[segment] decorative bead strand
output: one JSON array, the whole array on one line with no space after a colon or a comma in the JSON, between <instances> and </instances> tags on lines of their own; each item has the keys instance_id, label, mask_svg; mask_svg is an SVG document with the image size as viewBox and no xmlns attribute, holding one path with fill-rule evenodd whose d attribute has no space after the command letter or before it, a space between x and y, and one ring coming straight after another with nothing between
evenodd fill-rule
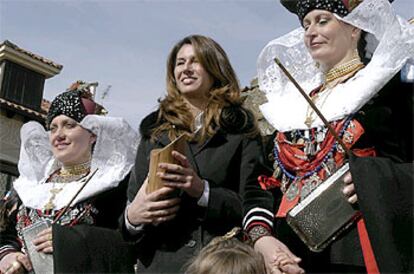
<instances>
[{"instance_id":1,"label":"decorative bead strand","mask_svg":"<svg viewBox=\"0 0 414 274\"><path fill-rule=\"evenodd\" d=\"M276 139L275 140L275 145L273 150L274 154L275 162L280 168L285 176L286 176L293 181L294 180L303 179L309 177L318 172L323 168L323 164L326 163L329 158L329 156L333 154L337 148L337 141L335 141L328 152L324 157L320 164L312 170L307 172L302 176L296 176L290 173L286 168L281 161L279 157L278 145ZM347 129L352 119L352 116L349 116L338 134L340 138L342 138L346 129Z\"/></svg>"},{"instance_id":2,"label":"decorative bead strand","mask_svg":"<svg viewBox=\"0 0 414 274\"><path fill-rule=\"evenodd\" d=\"M333 81L354 71L364 66L359 57L357 57L343 64L333 68L326 73L325 78L325 82L328 83Z\"/></svg>"}]
</instances>

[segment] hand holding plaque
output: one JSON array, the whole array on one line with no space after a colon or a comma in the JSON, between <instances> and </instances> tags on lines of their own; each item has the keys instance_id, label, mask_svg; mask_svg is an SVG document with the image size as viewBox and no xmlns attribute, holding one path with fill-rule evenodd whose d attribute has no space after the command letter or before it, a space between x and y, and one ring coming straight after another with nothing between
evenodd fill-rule
<instances>
[{"instance_id":1,"label":"hand holding plaque","mask_svg":"<svg viewBox=\"0 0 414 274\"><path fill-rule=\"evenodd\" d=\"M150 159L148 180L147 192L150 193L163 187L164 185L161 178L157 176L157 172L161 171L158 164L163 163L178 164L178 160L172 156L172 151L176 151L182 154L185 154L185 144L187 139L187 135L183 134L178 137L173 141L169 144L163 148L155 149L151 150Z\"/></svg>"}]
</instances>

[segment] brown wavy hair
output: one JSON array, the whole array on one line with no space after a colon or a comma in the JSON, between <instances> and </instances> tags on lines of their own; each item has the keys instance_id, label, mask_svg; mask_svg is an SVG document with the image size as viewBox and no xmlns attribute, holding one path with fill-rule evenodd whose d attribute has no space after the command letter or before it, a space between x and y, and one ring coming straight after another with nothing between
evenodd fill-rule
<instances>
[{"instance_id":1,"label":"brown wavy hair","mask_svg":"<svg viewBox=\"0 0 414 274\"><path fill-rule=\"evenodd\" d=\"M177 87L174 75L174 70L176 63L176 57L178 52L182 46L188 44L193 46L197 59L203 67L213 79L213 84L209 93L207 106L204 112L204 117L203 126L199 134L195 137L197 141L202 141L212 136L220 125L220 119L223 108L229 106L239 106L243 103L240 97L240 89L239 82L226 54L220 45L211 38L199 35L192 35L186 37L178 42L172 49L167 60L167 76L166 80L167 94L160 102L157 120L157 126L152 132L152 139L157 138L162 132L167 132L171 141L185 132L190 134L194 131L193 124L193 117L180 92Z\"/></svg>"}]
</instances>

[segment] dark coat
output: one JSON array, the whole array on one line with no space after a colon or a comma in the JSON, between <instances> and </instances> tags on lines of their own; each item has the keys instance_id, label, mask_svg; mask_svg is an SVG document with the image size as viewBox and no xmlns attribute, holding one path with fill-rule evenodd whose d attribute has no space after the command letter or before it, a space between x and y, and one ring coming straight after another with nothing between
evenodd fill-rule
<instances>
[{"instance_id":1,"label":"dark coat","mask_svg":"<svg viewBox=\"0 0 414 274\"><path fill-rule=\"evenodd\" d=\"M197 173L199 177L208 181L210 186L209 202L206 208L197 205L197 199L192 198L185 193L181 194L181 204L180 209L175 219L157 226L147 225L137 244L140 273L178 273L183 271L184 264L215 236L223 235L232 228L236 226L241 226L242 216L242 204L241 199L246 181L259 175L254 172L254 168L262 153L261 141L259 136L253 138L247 137L244 133L252 123L253 116L249 115L250 123L238 123L241 118L237 114L238 109L230 110L235 116L230 115L234 121L224 128L220 128L215 135L200 144L192 142L187 143L186 154L193 168ZM166 146L170 141L165 133L153 144L149 138L150 129L155 127L157 113L155 112L145 118L141 125L142 138L138 150L135 167L132 172L128 190L128 200L132 201L148 173L150 154L152 149Z\"/></svg>"}]
</instances>

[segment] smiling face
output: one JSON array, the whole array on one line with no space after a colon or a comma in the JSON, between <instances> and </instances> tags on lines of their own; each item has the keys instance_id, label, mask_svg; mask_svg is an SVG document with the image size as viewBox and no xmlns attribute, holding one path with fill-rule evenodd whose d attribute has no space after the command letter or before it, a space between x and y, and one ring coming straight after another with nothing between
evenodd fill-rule
<instances>
[{"instance_id":1,"label":"smiling face","mask_svg":"<svg viewBox=\"0 0 414 274\"><path fill-rule=\"evenodd\" d=\"M174 74L175 82L177 88L184 97L196 97L201 98L208 97L208 94L213 84L213 79L200 63L191 44L184 44L177 53L175 61Z\"/></svg>"},{"instance_id":2,"label":"smiling face","mask_svg":"<svg viewBox=\"0 0 414 274\"><path fill-rule=\"evenodd\" d=\"M315 9L308 13L303 20L303 26L305 30L304 42L314 60L318 62L327 69L329 69L337 65L352 59L356 48L360 33L359 29L338 20L333 13L323 10L319 10Z\"/></svg>"},{"instance_id":3,"label":"smiling face","mask_svg":"<svg viewBox=\"0 0 414 274\"><path fill-rule=\"evenodd\" d=\"M68 166L83 163L89 160L91 155L91 145L95 142L96 138L95 136L87 130L81 127L75 120L64 115L59 115L53 119L50 125L50 133L49 138L53 153L56 159L61 162L64 166Z\"/></svg>"}]
</instances>

